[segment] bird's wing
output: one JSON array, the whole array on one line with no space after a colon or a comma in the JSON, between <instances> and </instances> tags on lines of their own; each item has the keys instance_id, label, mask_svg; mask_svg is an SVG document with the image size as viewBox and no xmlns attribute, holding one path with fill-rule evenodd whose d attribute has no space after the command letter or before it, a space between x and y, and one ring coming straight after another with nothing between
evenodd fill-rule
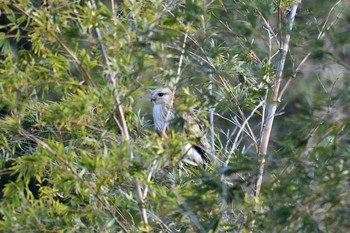
<instances>
[{"instance_id":1,"label":"bird's wing","mask_svg":"<svg viewBox=\"0 0 350 233\"><path fill-rule=\"evenodd\" d=\"M205 164L209 162L208 152L209 152L210 147L208 141L207 141L205 132L201 126L196 122L194 116L188 114L183 116L183 117L185 121L185 133L191 138L195 139L199 139L199 141L194 144L190 144L188 143L185 148L188 152L189 157L198 163Z\"/></svg>"}]
</instances>

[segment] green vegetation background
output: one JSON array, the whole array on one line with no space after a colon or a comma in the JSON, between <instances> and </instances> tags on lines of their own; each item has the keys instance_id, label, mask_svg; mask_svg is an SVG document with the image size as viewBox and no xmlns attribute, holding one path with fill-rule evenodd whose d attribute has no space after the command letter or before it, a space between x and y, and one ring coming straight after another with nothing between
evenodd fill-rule
<instances>
[{"instance_id":1,"label":"green vegetation background","mask_svg":"<svg viewBox=\"0 0 350 233\"><path fill-rule=\"evenodd\" d=\"M278 60L278 39L287 33L284 23L293 0L272 1L72 1L12 1L0 1L0 166L0 232L108 232L112 231L191 232L344 232L350 228L349 168L350 162L349 130L350 10L348 1L304 0L300 3L291 35L290 47L283 75L283 84L292 76L304 57L311 54L288 88L279 105L270 143L261 194L258 203L254 202L252 195L259 165L253 138L259 142L266 103L271 100L270 96ZM152 106L149 100L150 91L161 86L177 86L175 109L179 116L195 109L199 121L207 126L209 139L215 139L215 153L225 164L213 164L201 170L190 167L185 171L177 166L182 157L181 150L188 139L195 143L196 138L187 139L176 131L163 140L153 133ZM131 140L125 141L118 121L118 99L123 109ZM148 224L141 217L142 209L146 211ZM268 22L276 35L269 31L264 21ZM184 61L178 73L180 56ZM243 117L248 118L250 133ZM137 197L139 185L143 196ZM115 84L109 81L115 76ZM211 113L215 121L209 120Z\"/></svg>"}]
</instances>

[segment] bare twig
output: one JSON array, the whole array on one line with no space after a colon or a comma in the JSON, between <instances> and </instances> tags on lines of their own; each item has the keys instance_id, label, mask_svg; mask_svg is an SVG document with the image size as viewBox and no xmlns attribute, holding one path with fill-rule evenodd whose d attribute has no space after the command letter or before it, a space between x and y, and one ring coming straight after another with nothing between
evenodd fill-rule
<instances>
[{"instance_id":1,"label":"bare twig","mask_svg":"<svg viewBox=\"0 0 350 233\"><path fill-rule=\"evenodd\" d=\"M318 39L322 39L325 34L325 31L328 31L339 18L339 16L341 13L338 15L337 16L335 20L326 28L327 23L328 24L331 13L332 13L336 6L342 2L342 0L340 0L334 4L328 13L327 17L323 25L319 34Z\"/></svg>"},{"instance_id":2,"label":"bare twig","mask_svg":"<svg viewBox=\"0 0 350 233\"><path fill-rule=\"evenodd\" d=\"M251 136L251 134L249 130L245 128L242 128L241 125L236 117L232 119L230 119L219 114L215 113L214 114L214 115L219 117L231 123L237 127L237 128L242 129L249 138L254 142L255 139ZM232 138L236 133L236 130L230 134ZM228 136L227 138L228 142L233 143L233 142ZM248 124L248 121L245 120L246 124ZM255 143L254 146L255 148ZM227 148L228 146L225 147ZM224 150L227 151L226 149Z\"/></svg>"}]
</instances>

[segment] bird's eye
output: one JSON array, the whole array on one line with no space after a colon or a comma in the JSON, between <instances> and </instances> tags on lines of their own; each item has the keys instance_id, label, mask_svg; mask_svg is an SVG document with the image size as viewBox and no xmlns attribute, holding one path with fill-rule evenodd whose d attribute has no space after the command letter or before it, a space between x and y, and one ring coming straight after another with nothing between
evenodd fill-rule
<instances>
[{"instance_id":1,"label":"bird's eye","mask_svg":"<svg viewBox=\"0 0 350 233\"><path fill-rule=\"evenodd\" d=\"M162 96L166 94L162 93L158 93L158 96L162 97Z\"/></svg>"}]
</instances>

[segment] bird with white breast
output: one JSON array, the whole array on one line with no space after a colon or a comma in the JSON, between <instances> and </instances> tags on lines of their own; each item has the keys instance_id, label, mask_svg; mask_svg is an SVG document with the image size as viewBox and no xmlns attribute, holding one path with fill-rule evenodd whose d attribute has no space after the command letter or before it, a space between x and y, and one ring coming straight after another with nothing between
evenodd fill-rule
<instances>
[{"instance_id":1,"label":"bird with white breast","mask_svg":"<svg viewBox=\"0 0 350 233\"><path fill-rule=\"evenodd\" d=\"M170 129L169 128L169 122L175 118L175 115L172 106L174 100L173 91L169 88L160 88L152 91L151 96L151 100L154 104L153 111L153 115L155 130L159 136L163 136L163 133L168 133ZM203 136L203 133L200 129L199 125L194 122L191 116L188 115L183 117L186 122L185 126L186 125L192 129L187 129L187 132L194 133L196 137L201 137L201 140L195 145L188 143L187 142L185 146L182 150L183 154L188 158L196 164L204 165L209 162L207 151L209 147L208 144Z\"/></svg>"}]
</instances>

